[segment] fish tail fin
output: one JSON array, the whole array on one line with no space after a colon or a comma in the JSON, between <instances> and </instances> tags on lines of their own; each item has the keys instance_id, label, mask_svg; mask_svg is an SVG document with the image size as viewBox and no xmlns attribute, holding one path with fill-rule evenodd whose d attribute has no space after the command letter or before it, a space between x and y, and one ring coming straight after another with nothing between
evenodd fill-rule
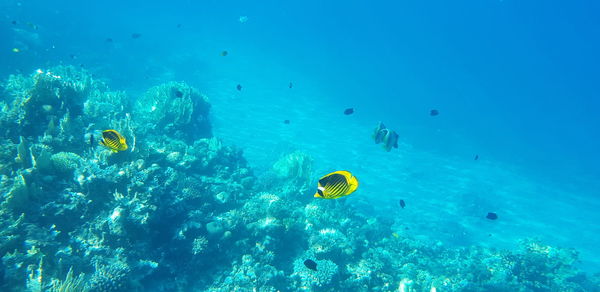
<instances>
[{"instance_id":1,"label":"fish tail fin","mask_svg":"<svg viewBox=\"0 0 600 292\"><path fill-rule=\"evenodd\" d=\"M348 193L352 193L353 192L358 188L359 184L359 183L356 177L352 176L348 181L349 186Z\"/></svg>"}]
</instances>

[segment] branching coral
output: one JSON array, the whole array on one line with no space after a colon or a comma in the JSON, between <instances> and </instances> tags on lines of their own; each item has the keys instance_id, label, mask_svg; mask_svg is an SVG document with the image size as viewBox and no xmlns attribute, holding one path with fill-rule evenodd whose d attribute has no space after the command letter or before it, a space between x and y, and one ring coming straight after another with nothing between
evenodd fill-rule
<instances>
[{"instance_id":1,"label":"branching coral","mask_svg":"<svg viewBox=\"0 0 600 292\"><path fill-rule=\"evenodd\" d=\"M127 264L122 262L116 262L109 265L102 266L97 265L96 270L87 284L86 289L92 292L105 292L124 291L128 291L129 283L128 276L131 270Z\"/></svg>"},{"instance_id":2,"label":"branching coral","mask_svg":"<svg viewBox=\"0 0 600 292\"><path fill-rule=\"evenodd\" d=\"M56 279L53 280L50 287L49 292L78 292L85 291L85 286L84 282L85 278L85 274L79 274L75 277L74 275L72 267L71 267L68 272L64 280L60 280Z\"/></svg>"},{"instance_id":3,"label":"branching coral","mask_svg":"<svg viewBox=\"0 0 600 292\"><path fill-rule=\"evenodd\" d=\"M333 278L338 272L338 266L333 262L329 260L314 260L317 264L317 271L307 268L304 264L305 258L302 257L297 259L293 263L293 269L294 271L291 276L294 278L298 279L299 282L297 287L306 287L309 291L311 287L322 287L327 285L331 283Z\"/></svg>"}]
</instances>

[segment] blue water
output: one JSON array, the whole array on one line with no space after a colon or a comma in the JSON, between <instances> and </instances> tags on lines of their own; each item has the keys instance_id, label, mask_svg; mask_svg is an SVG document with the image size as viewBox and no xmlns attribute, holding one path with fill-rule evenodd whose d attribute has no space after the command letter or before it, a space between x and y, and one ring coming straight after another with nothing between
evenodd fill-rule
<instances>
[{"instance_id":1,"label":"blue water","mask_svg":"<svg viewBox=\"0 0 600 292\"><path fill-rule=\"evenodd\" d=\"M36 69L63 64L83 67L114 89L127 91L133 97L164 81L185 81L210 97L214 135L241 149L257 175L268 170L280 156L299 149L313 156L315 177L339 169L349 169L361 180L361 189L346 199L346 204L376 218L387 217L410 229L411 235L449 246L481 246L513 249L520 238L536 237L552 245L576 248L580 253L580 268L592 272L600 270L600 114L600 54L600 3L593 1L394 1L179 1L161 2L143 1L3 1L0 5L0 61L0 76L19 73L29 75ZM371 132L380 120L400 134L400 147L387 153L371 141ZM491 210L500 216L495 222L483 218ZM409 208L401 210L396 203L404 198ZM354 107L355 113L346 117L343 110ZM439 109L439 116L429 116L430 109ZM133 39L131 33L140 33L141 37Z\"/></svg>"}]
</instances>

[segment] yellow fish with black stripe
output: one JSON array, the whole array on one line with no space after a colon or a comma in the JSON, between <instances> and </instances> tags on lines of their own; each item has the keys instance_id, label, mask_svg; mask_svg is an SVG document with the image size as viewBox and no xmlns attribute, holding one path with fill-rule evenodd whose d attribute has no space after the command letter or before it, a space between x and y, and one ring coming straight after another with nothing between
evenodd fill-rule
<instances>
[{"instance_id":1,"label":"yellow fish with black stripe","mask_svg":"<svg viewBox=\"0 0 600 292\"><path fill-rule=\"evenodd\" d=\"M108 148L113 152L117 152L127 150L128 148L125 137L115 130L111 129L102 132L102 139L100 142L100 144Z\"/></svg>"},{"instance_id":2,"label":"yellow fish with black stripe","mask_svg":"<svg viewBox=\"0 0 600 292\"><path fill-rule=\"evenodd\" d=\"M346 196L352 193L357 189L359 184L357 178L353 176L350 172L346 171L335 171L320 178L318 182L318 187L314 197L328 199L335 199Z\"/></svg>"}]
</instances>

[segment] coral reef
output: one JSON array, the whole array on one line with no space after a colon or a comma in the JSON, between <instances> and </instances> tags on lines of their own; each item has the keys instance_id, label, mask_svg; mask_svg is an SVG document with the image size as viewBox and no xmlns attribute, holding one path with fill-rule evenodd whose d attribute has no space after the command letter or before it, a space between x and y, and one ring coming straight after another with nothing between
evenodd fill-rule
<instances>
[{"instance_id":1,"label":"coral reef","mask_svg":"<svg viewBox=\"0 0 600 292\"><path fill-rule=\"evenodd\" d=\"M139 134L144 135L153 132L158 132L162 134L167 134L178 139L183 139L192 141L198 138L207 137L211 137L211 128L208 117L210 106L207 97L201 94L195 89L182 82L171 82L150 88L137 102L133 112L138 122L142 127L139 130Z\"/></svg>"},{"instance_id":2,"label":"coral reef","mask_svg":"<svg viewBox=\"0 0 600 292\"><path fill-rule=\"evenodd\" d=\"M0 98L0 166L0 259L0 291L7 291L330 291L430 291L434 288L444 291L598 291L600 276L591 276L576 269L577 254L574 250L548 246L536 240L523 241L521 250L506 251L480 247L452 248L393 233L393 223L369 217L342 202L312 199L310 189L314 184L311 157L302 152L293 152L281 157L267 174L255 177L239 149L222 143L210 130L208 99L197 90L182 82L172 82L154 87L130 104L126 93L112 91L84 70L64 66L46 70L39 70L30 76L15 75L8 77ZM97 144L101 130L112 127L126 136L130 149L116 154ZM317 262L317 270L308 269L303 263L307 258Z\"/></svg>"},{"instance_id":3,"label":"coral reef","mask_svg":"<svg viewBox=\"0 0 600 292\"><path fill-rule=\"evenodd\" d=\"M86 290L92 292L101 292L124 291L128 291L128 282L127 277L131 270L127 265L121 262L117 262L106 266L101 266L97 267L95 272L89 281L86 286Z\"/></svg>"},{"instance_id":4,"label":"coral reef","mask_svg":"<svg viewBox=\"0 0 600 292\"><path fill-rule=\"evenodd\" d=\"M338 266L333 262L329 260L316 260L318 269L316 271L308 268L304 265L304 258L299 258L293 262L294 271L291 275L292 278L296 278L298 282L294 283L291 288L295 287L304 290L310 291L316 288L326 286L332 283L334 276L338 274ZM330 287L334 289L336 287Z\"/></svg>"}]
</instances>

